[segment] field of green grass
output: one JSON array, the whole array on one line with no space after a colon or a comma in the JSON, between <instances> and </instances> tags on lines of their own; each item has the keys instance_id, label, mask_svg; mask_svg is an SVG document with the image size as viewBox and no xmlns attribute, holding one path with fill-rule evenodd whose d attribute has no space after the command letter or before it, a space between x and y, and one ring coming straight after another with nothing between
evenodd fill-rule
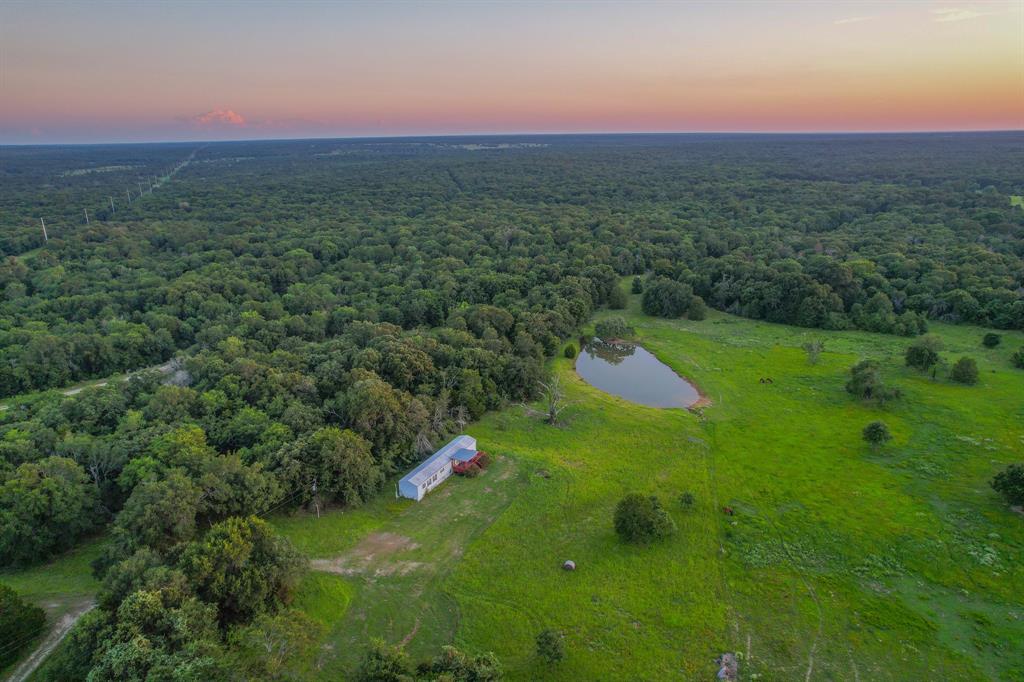
<instances>
[{"instance_id":1,"label":"field of green grass","mask_svg":"<svg viewBox=\"0 0 1024 682\"><path fill-rule=\"evenodd\" d=\"M952 360L964 353L978 359L982 380L971 387L930 379L902 366L906 339L866 333L803 330L716 314L701 322L659 320L639 315L635 299L627 315L647 348L681 374L694 380L713 402L702 414L635 406L583 384L567 359L554 361L573 403L561 427L546 426L515 408L489 416L469 429L484 449L502 456L501 465L477 480L454 479L420 504L387 500L319 520L294 516L278 526L318 556L339 556L340 574L355 594L327 639L334 654L324 678L349 669L366 637L377 633L423 657L449 638L467 649L496 651L512 679L711 679L719 653L740 651L743 679L1024 679L1024 569L1024 518L1007 508L988 487L989 478L1007 463L1024 459L1024 372L1010 368L1009 354L1024 343L1024 335L1009 332L996 350L981 347L982 329L933 324ZM660 495L680 528L675 538L650 547L623 546L612 533L611 516L616 500L631 490ZM883 410L858 403L844 391L848 368L863 356L881 361L886 378L906 395ZM535 658L532 640L546 626L566 632L567 659L550 668ZM860 430L875 418L887 421L896 438L877 453L861 442ZM809 365L800 344L813 337L825 339L826 349L817 365ZM688 511L676 502L683 491L693 492L698 502ZM577 561L577 572L562 571L564 559ZM332 528L327 536L308 529L316 524Z\"/></svg>"},{"instance_id":2,"label":"field of green grass","mask_svg":"<svg viewBox=\"0 0 1024 682\"><path fill-rule=\"evenodd\" d=\"M415 659L427 658L446 642L499 655L510 679L714 679L714 658L725 651L740 652L742 680L1024 679L1024 517L1008 508L987 485L992 475L1011 461L1024 461L1024 372L1010 367L1009 354L1024 344L1024 333L1005 332L999 348L982 348L983 329L934 324L950 361L967 354L979 361L980 382L970 387L924 376L902 366L907 339L867 333L805 330L712 313L704 322L643 317L634 296L627 316L646 348L701 388L713 403L700 413L637 406L583 384L566 358L553 361L572 402L560 427L547 426L516 407L489 415L468 429L496 461L476 479L454 478L419 503L395 499L391 488L362 509L326 512L320 519L304 513L275 517L272 523L313 559L313 571L300 588L295 604L325 626L322 679L342 679L357 663L371 635L404 645ZM648 547L623 546L612 531L614 503L630 490L659 495L680 528L675 537ZM35 599L90 591L87 549L45 571L0 576ZM850 366L865 356L880 361L886 381L902 388L905 397L881 409L858 403L843 388ZM547 626L566 634L567 657L552 667L535 658L534 637ZM861 441L861 429L875 418L887 422L895 439L876 452ZM813 337L825 340L825 351L816 365L809 364L800 345ZM696 504L685 510L677 501L683 491L694 493ZM566 558L578 563L575 573L560 569Z\"/></svg>"},{"instance_id":3,"label":"field of green grass","mask_svg":"<svg viewBox=\"0 0 1024 682\"><path fill-rule=\"evenodd\" d=\"M1014 195L1010 197L1010 201L1011 205L1019 206L1024 209L1024 196L1018 195Z\"/></svg>"}]
</instances>

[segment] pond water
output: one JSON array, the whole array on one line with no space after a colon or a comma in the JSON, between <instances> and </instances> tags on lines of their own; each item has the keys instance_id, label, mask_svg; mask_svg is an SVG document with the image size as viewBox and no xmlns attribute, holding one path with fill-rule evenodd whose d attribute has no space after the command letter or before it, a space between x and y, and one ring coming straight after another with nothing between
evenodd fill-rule
<instances>
[{"instance_id":1,"label":"pond water","mask_svg":"<svg viewBox=\"0 0 1024 682\"><path fill-rule=\"evenodd\" d=\"M589 384L603 391L643 405L666 408L679 407L688 408L700 399L699 391L640 345L625 343L608 343L595 338L584 345L576 361L576 372Z\"/></svg>"}]
</instances>

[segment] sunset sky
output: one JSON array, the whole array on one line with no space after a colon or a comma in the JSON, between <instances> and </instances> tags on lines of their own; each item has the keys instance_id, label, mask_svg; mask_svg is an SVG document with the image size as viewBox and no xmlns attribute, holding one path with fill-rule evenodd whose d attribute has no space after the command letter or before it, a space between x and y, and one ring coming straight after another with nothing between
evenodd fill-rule
<instances>
[{"instance_id":1,"label":"sunset sky","mask_svg":"<svg viewBox=\"0 0 1024 682\"><path fill-rule=\"evenodd\" d=\"M1024 2L628 2L380 2L376 3L172 2L152 3L12 2L0 3L0 143L23 143L545 132L978 130L1024 128Z\"/></svg>"}]
</instances>

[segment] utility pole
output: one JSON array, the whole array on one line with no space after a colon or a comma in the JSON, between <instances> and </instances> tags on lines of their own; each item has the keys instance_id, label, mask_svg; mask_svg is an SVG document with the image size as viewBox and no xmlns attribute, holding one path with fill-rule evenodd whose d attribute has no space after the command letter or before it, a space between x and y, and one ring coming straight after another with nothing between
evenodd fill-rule
<instances>
[{"instance_id":1,"label":"utility pole","mask_svg":"<svg viewBox=\"0 0 1024 682\"><path fill-rule=\"evenodd\" d=\"M85 219L87 226L90 224L89 219L87 208L84 208Z\"/></svg>"},{"instance_id":2,"label":"utility pole","mask_svg":"<svg viewBox=\"0 0 1024 682\"><path fill-rule=\"evenodd\" d=\"M45 243L46 242L48 242L48 237L44 219L41 216L40 220L42 228Z\"/></svg>"},{"instance_id":3,"label":"utility pole","mask_svg":"<svg viewBox=\"0 0 1024 682\"><path fill-rule=\"evenodd\" d=\"M110 201L111 213L116 213L115 209L113 199L111 195L109 198Z\"/></svg>"}]
</instances>

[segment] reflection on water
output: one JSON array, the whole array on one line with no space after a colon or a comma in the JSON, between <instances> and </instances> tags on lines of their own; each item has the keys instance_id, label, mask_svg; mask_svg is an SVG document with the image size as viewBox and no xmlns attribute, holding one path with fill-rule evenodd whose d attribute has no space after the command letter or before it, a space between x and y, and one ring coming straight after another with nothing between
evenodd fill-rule
<instances>
[{"instance_id":1,"label":"reflection on water","mask_svg":"<svg viewBox=\"0 0 1024 682\"><path fill-rule=\"evenodd\" d=\"M577 359L576 368L579 375L588 383L601 390L640 404L655 407L688 407L699 401L700 395L696 388L673 372L670 368L641 346L625 343L607 343L595 337L586 344Z\"/></svg>"}]
</instances>

